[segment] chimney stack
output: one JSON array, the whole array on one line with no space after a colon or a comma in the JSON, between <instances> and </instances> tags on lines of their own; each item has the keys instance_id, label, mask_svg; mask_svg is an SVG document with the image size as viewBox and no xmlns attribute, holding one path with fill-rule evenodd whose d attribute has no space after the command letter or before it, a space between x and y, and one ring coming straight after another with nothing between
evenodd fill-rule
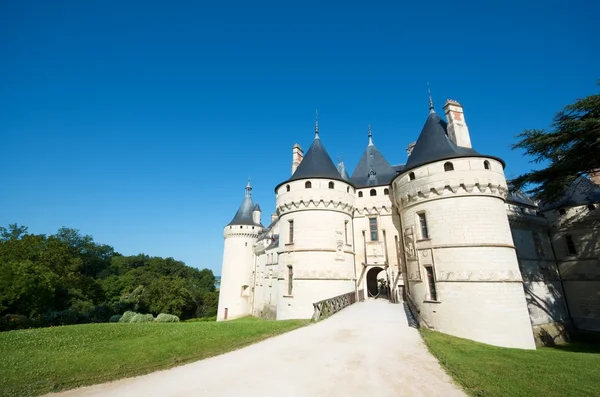
<instances>
[{"instance_id":1,"label":"chimney stack","mask_svg":"<svg viewBox=\"0 0 600 397\"><path fill-rule=\"evenodd\" d=\"M409 144L406 150L407 154L407 156L408 158L411 154L416 144L416 142L413 142Z\"/></svg>"},{"instance_id":2,"label":"chimney stack","mask_svg":"<svg viewBox=\"0 0 600 397\"><path fill-rule=\"evenodd\" d=\"M252 215L254 223L256 224L260 224L261 222L261 210L259 204L257 203L254 207Z\"/></svg>"},{"instance_id":3,"label":"chimney stack","mask_svg":"<svg viewBox=\"0 0 600 397\"><path fill-rule=\"evenodd\" d=\"M294 174L297 168L301 162L303 158L303 151L297 142L293 147L292 151L293 151L292 173L292 175Z\"/></svg>"},{"instance_id":4,"label":"chimney stack","mask_svg":"<svg viewBox=\"0 0 600 397\"><path fill-rule=\"evenodd\" d=\"M448 99L443 108L445 112L447 123L447 129L449 138L458 146L463 147L470 148L472 147L468 128L464 116L463 106L454 100Z\"/></svg>"},{"instance_id":5,"label":"chimney stack","mask_svg":"<svg viewBox=\"0 0 600 397\"><path fill-rule=\"evenodd\" d=\"M278 219L278 217L277 213L272 213L271 216L271 223L272 223Z\"/></svg>"}]
</instances>

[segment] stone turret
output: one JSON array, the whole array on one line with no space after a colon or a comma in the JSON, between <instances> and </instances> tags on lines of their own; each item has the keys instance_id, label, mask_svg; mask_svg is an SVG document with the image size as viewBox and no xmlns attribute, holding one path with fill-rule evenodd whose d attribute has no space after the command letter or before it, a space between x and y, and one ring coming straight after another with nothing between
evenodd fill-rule
<instances>
[{"instance_id":1,"label":"stone turret","mask_svg":"<svg viewBox=\"0 0 600 397\"><path fill-rule=\"evenodd\" d=\"M462 108L457 110L457 101L444 107L452 114L446 132L446 123L438 116L430 104L430 113L404 169L392 182L395 202L400 214L401 231L403 238L410 297L417 307L424 324L441 332L498 346L525 348L535 348L521 276L504 204L507 192L503 160L494 157L482 155L471 148L466 125L454 129L454 139L450 139L450 124L459 125L462 119Z\"/></svg>"},{"instance_id":2,"label":"stone turret","mask_svg":"<svg viewBox=\"0 0 600 397\"><path fill-rule=\"evenodd\" d=\"M260 223L260 207L256 208L252 199L252 188L250 182L248 182L244 199L231 222L224 227L224 248L217 319L219 321L238 318L252 314L251 298L252 294L253 247L264 227Z\"/></svg>"},{"instance_id":3,"label":"stone turret","mask_svg":"<svg viewBox=\"0 0 600 397\"><path fill-rule=\"evenodd\" d=\"M277 213L279 217L279 243L280 251L278 269L278 280L277 319L302 318L309 319L313 314L313 303L355 290L353 250L347 243L351 238L345 238L344 233L351 233L354 192L352 184L343 178L322 144L316 123L314 140L293 175L275 188Z\"/></svg>"}]
</instances>

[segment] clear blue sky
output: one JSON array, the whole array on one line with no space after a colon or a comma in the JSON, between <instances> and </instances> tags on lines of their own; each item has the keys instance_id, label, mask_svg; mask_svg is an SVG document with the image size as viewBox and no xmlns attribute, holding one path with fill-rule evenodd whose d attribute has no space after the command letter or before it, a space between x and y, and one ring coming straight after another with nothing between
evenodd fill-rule
<instances>
[{"instance_id":1,"label":"clear blue sky","mask_svg":"<svg viewBox=\"0 0 600 397\"><path fill-rule=\"evenodd\" d=\"M223 226L230 221L243 198L245 182L251 175L255 200L261 203L265 224L274 208L274 186L290 175L292 145L298 141L306 150L312 141L315 108L319 108L321 137L333 160L342 154L351 172L367 144L367 124L372 124L375 143L392 164L404 163L406 145L416 139L427 117L427 81L439 111L447 97L461 101L476 150L505 158L509 178L527 170L532 166L509 146L524 128L546 128L555 112L577 98L597 92L595 82L600 76L600 3L593 1L446 2L315 2L284 2L48 1L4 0L0 4L0 226L15 222L28 226L31 232L50 234L62 226L74 227L123 253L171 256L192 266L210 268L220 275Z\"/></svg>"}]
</instances>

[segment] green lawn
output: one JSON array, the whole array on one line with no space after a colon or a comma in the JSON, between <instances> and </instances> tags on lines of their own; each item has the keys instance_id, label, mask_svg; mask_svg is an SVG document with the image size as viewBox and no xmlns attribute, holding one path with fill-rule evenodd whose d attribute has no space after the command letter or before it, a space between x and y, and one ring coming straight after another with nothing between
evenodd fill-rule
<instances>
[{"instance_id":1,"label":"green lawn","mask_svg":"<svg viewBox=\"0 0 600 397\"><path fill-rule=\"evenodd\" d=\"M118 379L125 377L143 374L224 353L299 327L308 323L302 320L270 321L249 318L225 322L154 323L128 324L114 323L78 325L14 331L0 333L0 396L22 396L35 395Z\"/></svg>"},{"instance_id":2,"label":"green lawn","mask_svg":"<svg viewBox=\"0 0 600 397\"><path fill-rule=\"evenodd\" d=\"M429 349L455 381L462 386L467 393L473 396L528 396L562 396L600 396L600 345L574 344L552 348L539 348L535 350L527 350L500 348L463 339L428 330L422 328L421 333Z\"/></svg>"}]
</instances>

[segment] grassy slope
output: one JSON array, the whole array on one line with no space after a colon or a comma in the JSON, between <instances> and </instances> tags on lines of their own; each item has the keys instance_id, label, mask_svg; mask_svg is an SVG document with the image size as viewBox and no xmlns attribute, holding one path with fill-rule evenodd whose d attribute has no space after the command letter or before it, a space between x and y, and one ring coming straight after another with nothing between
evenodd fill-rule
<instances>
[{"instance_id":1,"label":"grassy slope","mask_svg":"<svg viewBox=\"0 0 600 397\"><path fill-rule=\"evenodd\" d=\"M216 355L248 345L252 343L302 326L306 321L294 320L277 322L247 318L226 322L155 323L137 324L90 324L5 332L0 333L0 395L35 395L147 373Z\"/></svg>"},{"instance_id":2,"label":"grassy slope","mask_svg":"<svg viewBox=\"0 0 600 397\"><path fill-rule=\"evenodd\" d=\"M463 339L428 330L422 328L422 334L429 349L439 360L448 373L472 396L562 396L600 396L600 345L571 345L554 348L543 348L533 351L527 350L500 348Z\"/></svg>"}]
</instances>

